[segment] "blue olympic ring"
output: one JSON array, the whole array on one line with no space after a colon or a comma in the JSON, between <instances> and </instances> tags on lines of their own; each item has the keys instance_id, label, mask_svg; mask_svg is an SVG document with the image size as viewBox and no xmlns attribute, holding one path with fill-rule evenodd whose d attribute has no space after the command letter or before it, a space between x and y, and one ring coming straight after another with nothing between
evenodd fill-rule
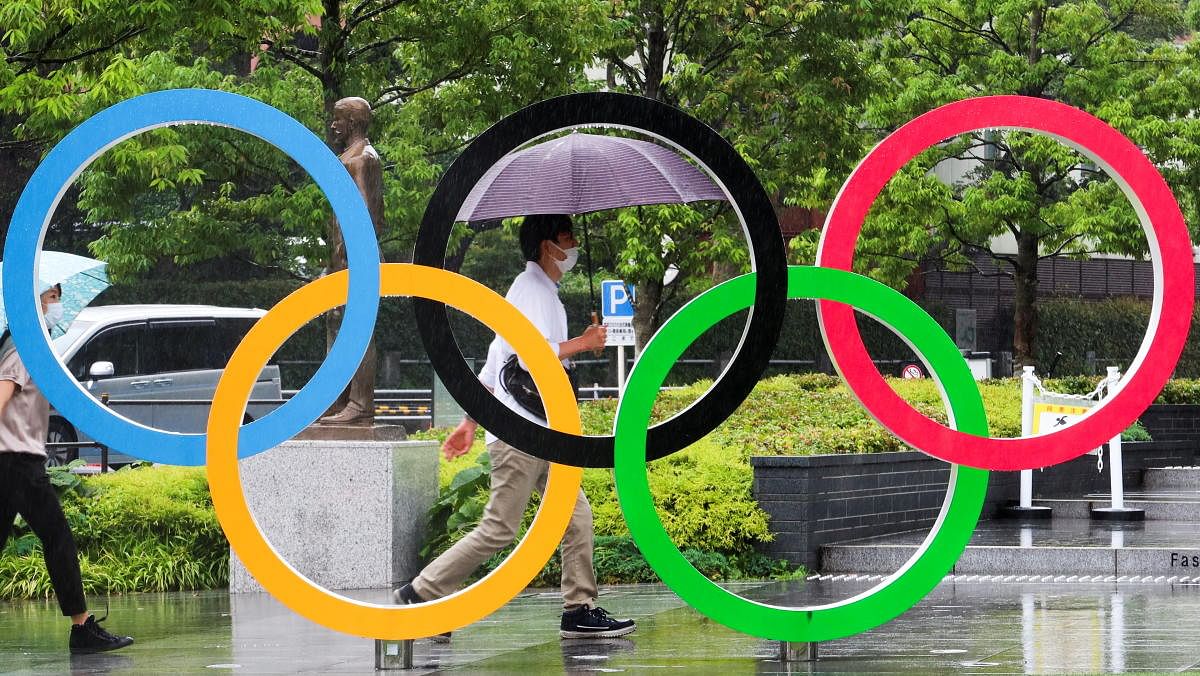
<instances>
[{"instance_id":1,"label":"blue olympic ring","mask_svg":"<svg viewBox=\"0 0 1200 676\"><path fill-rule=\"evenodd\" d=\"M36 291L36 273L42 243L49 221L63 194L81 171L108 148L138 133L161 127L185 124L206 124L230 127L257 136L287 154L312 176L331 204L343 232L349 269L349 293L342 324L327 358L304 388L279 408L241 429L238 456L246 457L281 444L320 416L342 391L353 373L342 366L361 362L373 334L380 298L379 248L371 218L357 188L342 164L317 136L293 118L269 105L235 94L209 90L170 90L146 94L118 103L89 118L60 141L37 168L16 205L4 249L3 297L14 342L31 376L53 404L72 423L101 443L150 461L178 465L204 465L206 435L173 433L150 428L121 417L95 400L72 377L55 354L44 329Z\"/></svg>"}]
</instances>

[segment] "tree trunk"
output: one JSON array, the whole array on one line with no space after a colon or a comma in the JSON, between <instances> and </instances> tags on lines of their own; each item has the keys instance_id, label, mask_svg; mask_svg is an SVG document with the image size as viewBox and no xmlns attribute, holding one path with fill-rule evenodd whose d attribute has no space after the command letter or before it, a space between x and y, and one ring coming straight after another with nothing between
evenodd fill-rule
<instances>
[{"instance_id":1,"label":"tree trunk","mask_svg":"<svg viewBox=\"0 0 1200 676\"><path fill-rule=\"evenodd\" d=\"M343 79L345 64L343 58L344 44L341 33L341 11L340 0L323 0L324 13L318 31L319 70L321 77L324 112L324 131L327 144L333 145L334 139L331 128L335 103L343 97Z\"/></svg>"},{"instance_id":2,"label":"tree trunk","mask_svg":"<svg viewBox=\"0 0 1200 676\"><path fill-rule=\"evenodd\" d=\"M636 286L636 297L633 324L636 336L636 350L639 355L646 343L658 327L660 308L664 289L661 277L656 280L639 281Z\"/></svg>"},{"instance_id":3,"label":"tree trunk","mask_svg":"<svg viewBox=\"0 0 1200 676\"><path fill-rule=\"evenodd\" d=\"M1034 365L1037 327L1036 306L1038 283L1039 237L1022 229L1017 237L1017 254L1014 272L1015 295L1014 304L1014 374L1024 365ZM1041 59L1040 34L1043 28L1045 9L1039 4L1032 9L1029 20L1029 41L1026 59L1031 68ZM1025 89L1019 93L1029 96L1038 96L1042 92ZM1038 176L1042 173L1038 171L1033 175Z\"/></svg>"},{"instance_id":4,"label":"tree trunk","mask_svg":"<svg viewBox=\"0 0 1200 676\"><path fill-rule=\"evenodd\" d=\"M643 65L645 87L642 94L650 99L663 100L662 84L668 64L665 63L667 48L669 44L669 37L665 29L665 18L660 10L654 13L647 25L646 40L646 58Z\"/></svg>"},{"instance_id":5,"label":"tree trunk","mask_svg":"<svg viewBox=\"0 0 1200 676\"><path fill-rule=\"evenodd\" d=\"M1022 231L1017 240L1018 248L1014 273L1015 292L1014 311L1014 369L1034 363L1037 327L1036 304L1039 282L1037 269L1039 249L1039 237Z\"/></svg>"},{"instance_id":6,"label":"tree trunk","mask_svg":"<svg viewBox=\"0 0 1200 676\"><path fill-rule=\"evenodd\" d=\"M340 0L323 0L324 13L318 31L318 69L321 75L324 137L328 146L333 148L335 140L331 127L336 102L342 98L342 71L340 67L340 33L341 29ZM331 217L326 224L326 238L325 267L328 272L334 272L334 250L342 242L342 235ZM331 348L341 324L342 312L339 308L325 314L326 334L326 351ZM338 412L331 408L330 413Z\"/></svg>"}]
</instances>

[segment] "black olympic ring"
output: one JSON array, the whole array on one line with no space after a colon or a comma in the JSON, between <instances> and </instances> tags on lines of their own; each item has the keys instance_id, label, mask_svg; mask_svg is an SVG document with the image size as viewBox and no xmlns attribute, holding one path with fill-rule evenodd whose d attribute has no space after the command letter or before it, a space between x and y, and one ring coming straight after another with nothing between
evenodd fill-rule
<instances>
[{"instance_id":1,"label":"black olympic ring","mask_svg":"<svg viewBox=\"0 0 1200 676\"><path fill-rule=\"evenodd\" d=\"M677 108L640 96L605 92L571 94L535 103L500 120L471 143L442 176L428 204L416 240L413 263L444 269L448 242L457 213L472 189L493 165L510 152L535 139L560 130L589 125L615 126L643 132L671 143L701 163L724 189L750 243L752 268L758 273L754 304L739 345L727 367L707 393L682 412L648 430L646 459L662 458L697 441L726 419L747 397L767 367L781 330L786 307L787 271L783 241L774 207L754 172L729 143L714 130ZM613 436L579 436L558 432L529 421L506 408L478 381L455 341L445 304L414 297L414 313L425 349L449 393L473 419L505 442L533 456L553 462L585 467L614 467Z\"/></svg>"}]
</instances>

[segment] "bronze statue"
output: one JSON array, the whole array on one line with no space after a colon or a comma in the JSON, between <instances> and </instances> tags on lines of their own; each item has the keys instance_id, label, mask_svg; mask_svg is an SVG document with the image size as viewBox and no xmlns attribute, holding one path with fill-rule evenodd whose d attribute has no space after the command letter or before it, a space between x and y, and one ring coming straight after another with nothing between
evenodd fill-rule
<instances>
[{"instance_id":1,"label":"bronze statue","mask_svg":"<svg viewBox=\"0 0 1200 676\"><path fill-rule=\"evenodd\" d=\"M366 135L372 117L369 102L359 97L349 97L336 101L331 128L333 146L341 152L339 158L358 187L370 214L377 238L381 235L383 213L382 162ZM372 338L365 356L347 388L318 423L338 425L372 425L374 420L374 391L376 375L376 349ZM337 221L334 217L329 224L327 241L330 249L328 272L333 273L347 268L345 245ZM342 321L343 309L339 307L331 312L327 327L327 345L331 343Z\"/></svg>"}]
</instances>

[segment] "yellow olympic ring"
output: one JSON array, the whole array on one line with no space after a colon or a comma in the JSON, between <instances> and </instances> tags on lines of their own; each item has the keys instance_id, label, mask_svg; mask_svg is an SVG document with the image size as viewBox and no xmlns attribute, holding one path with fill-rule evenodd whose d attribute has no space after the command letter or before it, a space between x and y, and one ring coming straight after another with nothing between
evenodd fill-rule
<instances>
[{"instance_id":1,"label":"yellow olympic ring","mask_svg":"<svg viewBox=\"0 0 1200 676\"><path fill-rule=\"evenodd\" d=\"M266 540L250 512L242 491L237 460L238 431L254 381L276 349L301 326L328 310L347 302L348 274L344 271L308 283L285 298L255 324L233 355L216 388L207 429L207 463L209 483L216 514L233 549L264 588L293 611L321 625L348 634L387 640L414 639L451 631L484 618L520 593L547 563L566 530L580 489L583 468L551 463L545 492L534 522L511 556L482 580L445 598L413 606L378 605L344 598L319 587L285 562ZM565 433L581 434L580 417L568 378L545 338L518 310L493 291L473 280L441 269L407 264L382 264L381 269L381 296L407 295L433 299L464 311L502 335L523 358L544 398L550 427Z\"/></svg>"}]
</instances>

